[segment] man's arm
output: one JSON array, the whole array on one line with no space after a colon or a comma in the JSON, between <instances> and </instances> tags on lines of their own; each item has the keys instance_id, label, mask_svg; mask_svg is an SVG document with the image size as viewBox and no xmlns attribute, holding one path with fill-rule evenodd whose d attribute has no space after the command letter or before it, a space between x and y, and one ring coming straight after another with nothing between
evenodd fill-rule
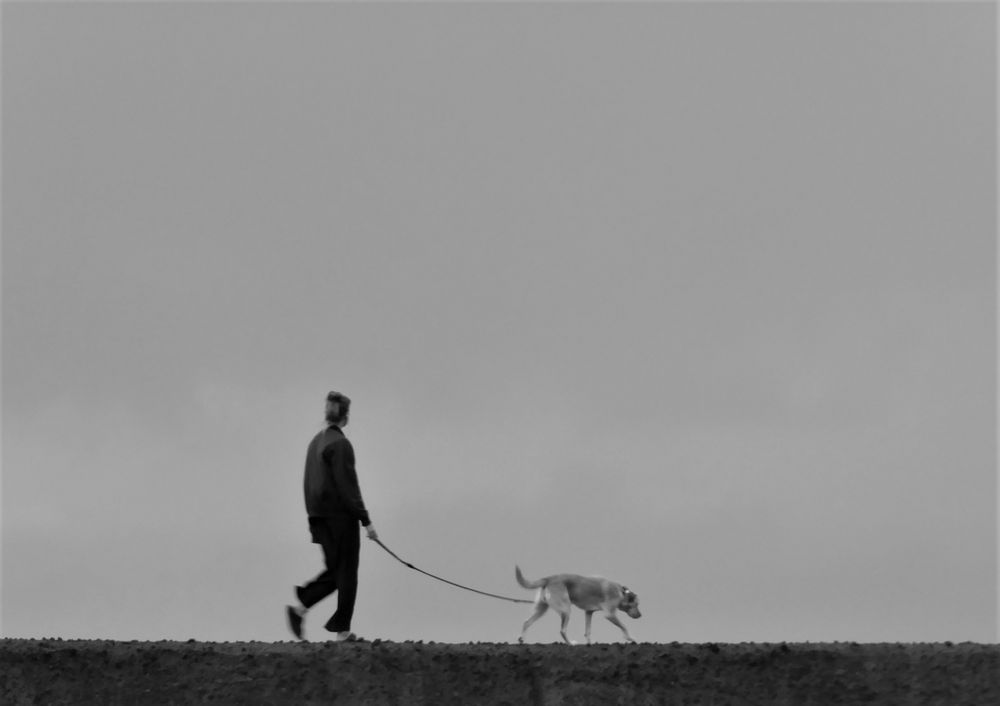
<instances>
[{"instance_id":1,"label":"man's arm","mask_svg":"<svg viewBox=\"0 0 1000 706\"><path fill-rule=\"evenodd\" d=\"M348 439L343 439L333 443L331 451L330 464L337 489L352 515L358 518L363 526L367 528L371 525L371 520L362 498L356 473L353 447Z\"/></svg>"}]
</instances>

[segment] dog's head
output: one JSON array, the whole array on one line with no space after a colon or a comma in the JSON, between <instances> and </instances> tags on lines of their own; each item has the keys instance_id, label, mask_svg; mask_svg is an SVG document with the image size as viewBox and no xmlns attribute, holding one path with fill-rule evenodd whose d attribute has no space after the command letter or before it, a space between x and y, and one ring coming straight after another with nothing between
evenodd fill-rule
<instances>
[{"instance_id":1,"label":"dog's head","mask_svg":"<svg viewBox=\"0 0 1000 706\"><path fill-rule=\"evenodd\" d=\"M639 600L637 595L625 586L621 586L621 590L623 595L619 604L619 609L626 613L630 617L634 619L640 618L641 614L639 610Z\"/></svg>"}]
</instances>

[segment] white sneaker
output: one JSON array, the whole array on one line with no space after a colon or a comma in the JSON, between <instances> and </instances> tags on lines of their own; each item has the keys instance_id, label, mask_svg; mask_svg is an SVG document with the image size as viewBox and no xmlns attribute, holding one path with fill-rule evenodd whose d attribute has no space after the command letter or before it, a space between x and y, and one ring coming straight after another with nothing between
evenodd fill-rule
<instances>
[{"instance_id":1,"label":"white sneaker","mask_svg":"<svg viewBox=\"0 0 1000 706\"><path fill-rule=\"evenodd\" d=\"M361 641L353 632L347 631L337 633L335 640L337 642L350 642Z\"/></svg>"}]
</instances>

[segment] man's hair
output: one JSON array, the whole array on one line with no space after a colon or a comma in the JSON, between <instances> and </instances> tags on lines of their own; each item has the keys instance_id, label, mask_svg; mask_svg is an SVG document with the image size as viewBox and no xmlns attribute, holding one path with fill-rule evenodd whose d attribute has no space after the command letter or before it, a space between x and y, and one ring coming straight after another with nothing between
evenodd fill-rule
<instances>
[{"instance_id":1,"label":"man's hair","mask_svg":"<svg viewBox=\"0 0 1000 706\"><path fill-rule=\"evenodd\" d=\"M329 409L325 415L327 423L333 425L341 423L348 416L351 401L347 396L335 391L330 391L326 397L326 401L336 403L337 407L333 409Z\"/></svg>"}]
</instances>

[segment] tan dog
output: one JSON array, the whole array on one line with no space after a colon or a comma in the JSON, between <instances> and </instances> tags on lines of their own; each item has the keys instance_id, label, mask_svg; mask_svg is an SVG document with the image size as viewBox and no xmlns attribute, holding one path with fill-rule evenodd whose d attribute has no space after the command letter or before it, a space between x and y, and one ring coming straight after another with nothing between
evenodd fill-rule
<instances>
[{"instance_id":1,"label":"tan dog","mask_svg":"<svg viewBox=\"0 0 1000 706\"><path fill-rule=\"evenodd\" d=\"M633 619L640 618L639 600L636 594L620 584L601 577L590 577L571 574L552 575L536 581L529 581L525 579L519 567L515 567L516 580L525 589L538 589L535 601L535 613L525 621L519 641L523 643L526 630L551 607L560 615L561 621L560 633L567 644L573 644L567 637L566 632L572 604L585 611L585 640L590 644L592 614L600 609L610 622L620 628L628 642L635 642L615 613L619 608Z\"/></svg>"}]
</instances>

